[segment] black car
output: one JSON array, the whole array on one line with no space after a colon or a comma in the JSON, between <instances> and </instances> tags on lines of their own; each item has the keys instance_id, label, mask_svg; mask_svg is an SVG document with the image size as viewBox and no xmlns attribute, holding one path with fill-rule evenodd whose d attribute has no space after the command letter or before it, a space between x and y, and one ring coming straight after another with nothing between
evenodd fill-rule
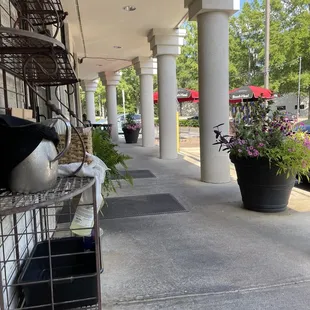
<instances>
[{"instance_id":1,"label":"black car","mask_svg":"<svg viewBox=\"0 0 310 310\"><path fill-rule=\"evenodd\" d=\"M197 115L198 116L194 116L187 119L188 120L199 120L199 116Z\"/></svg>"}]
</instances>

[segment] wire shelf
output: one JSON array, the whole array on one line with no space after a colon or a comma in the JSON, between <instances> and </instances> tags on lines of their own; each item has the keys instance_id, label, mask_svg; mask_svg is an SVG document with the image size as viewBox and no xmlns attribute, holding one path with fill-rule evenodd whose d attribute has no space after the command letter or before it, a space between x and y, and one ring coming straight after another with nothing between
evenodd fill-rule
<instances>
[{"instance_id":1,"label":"wire shelf","mask_svg":"<svg viewBox=\"0 0 310 310\"><path fill-rule=\"evenodd\" d=\"M0 67L14 75L16 75L22 79L25 77L28 82L33 83L39 86L48 86L67 85L77 83L78 80L70 62L68 53L62 43L57 40L47 36L28 31L12 28L0 27ZM24 66L30 56L32 59L28 64L25 71L26 73L24 77Z\"/></svg>"},{"instance_id":2,"label":"wire shelf","mask_svg":"<svg viewBox=\"0 0 310 310\"><path fill-rule=\"evenodd\" d=\"M63 10L62 4L61 4L60 0L11 0L11 2L22 15L27 17L27 18L33 26L47 25L51 25L56 24L59 20L63 21L67 15Z\"/></svg>"},{"instance_id":3,"label":"wire shelf","mask_svg":"<svg viewBox=\"0 0 310 310\"><path fill-rule=\"evenodd\" d=\"M95 180L94 178L81 177L68 177L66 178L59 178L55 187L47 191L42 192L35 194L14 194L9 191L0 192L0 216L5 216L15 214L32 210L64 201L78 195L94 184Z\"/></svg>"}]
</instances>

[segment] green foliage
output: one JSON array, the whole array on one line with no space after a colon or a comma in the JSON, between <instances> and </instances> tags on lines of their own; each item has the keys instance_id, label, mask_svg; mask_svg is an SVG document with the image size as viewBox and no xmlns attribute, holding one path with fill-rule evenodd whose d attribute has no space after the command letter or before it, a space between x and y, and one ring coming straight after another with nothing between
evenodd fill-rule
<instances>
[{"instance_id":1,"label":"green foliage","mask_svg":"<svg viewBox=\"0 0 310 310\"><path fill-rule=\"evenodd\" d=\"M270 48L270 87L273 91L282 93L297 92L298 86L299 57L302 57L301 91L307 94L310 87L310 47L309 43L310 39L310 7L309 0L293 0L289 1L279 0L271 0ZM245 3L240 13L232 17L230 21L230 87L233 88L248 84L262 86L264 78L264 50L265 28L264 24L265 16L265 1L254 0L250 3Z\"/></svg>"},{"instance_id":2,"label":"green foliage","mask_svg":"<svg viewBox=\"0 0 310 310\"><path fill-rule=\"evenodd\" d=\"M179 126L182 127L199 127L199 121L197 120L179 120Z\"/></svg>"},{"instance_id":3,"label":"green foliage","mask_svg":"<svg viewBox=\"0 0 310 310\"><path fill-rule=\"evenodd\" d=\"M182 48L182 53L177 59L177 70L178 88L185 88L197 90L198 88L198 37L197 22L185 22L182 27L186 29L187 33L185 40L185 44Z\"/></svg>"},{"instance_id":4,"label":"green foliage","mask_svg":"<svg viewBox=\"0 0 310 310\"><path fill-rule=\"evenodd\" d=\"M100 79L99 81L96 92L95 93L95 107L96 115L101 116L106 116L107 112L106 99L106 91L105 87L102 83Z\"/></svg>"},{"instance_id":5,"label":"green foliage","mask_svg":"<svg viewBox=\"0 0 310 310\"><path fill-rule=\"evenodd\" d=\"M136 73L132 66L122 70L122 76L119 84L117 88L117 97L118 109L118 113L123 113L123 101L122 90L124 90L125 98L125 105L126 113L136 113L139 105L140 99L140 85L139 78Z\"/></svg>"},{"instance_id":6,"label":"green foliage","mask_svg":"<svg viewBox=\"0 0 310 310\"><path fill-rule=\"evenodd\" d=\"M103 187L104 191L108 196L110 192L116 192L116 188L115 183L121 188L121 184L120 180L125 180L133 186L133 180L127 171L126 161L131 159L131 157L121 153L116 149L117 145L113 144L107 132L100 129L93 130L93 151L94 155L101 159L106 165L110 169L107 173ZM119 166L123 168L126 172L125 175L121 174L118 169Z\"/></svg>"},{"instance_id":7,"label":"green foliage","mask_svg":"<svg viewBox=\"0 0 310 310\"><path fill-rule=\"evenodd\" d=\"M179 126L182 127L199 127L199 121L197 120L179 120ZM158 126L159 126L159 120L157 119L155 119L155 125Z\"/></svg>"},{"instance_id":8,"label":"green foliage","mask_svg":"<svg viewBox=\"0 0 310 310\"><path fill-rule=\"evenodd\" d=\"M281 143L270 149L265 149L265 156L269 158L271 162L277 163L278 169L278 174L286 174L288 177L292 175L298 175L299 180L304 176L308 176L310 167L310 163L309 136L303 132L299 131L292 136L289 136Z\"/></svg>"}]
</instances>

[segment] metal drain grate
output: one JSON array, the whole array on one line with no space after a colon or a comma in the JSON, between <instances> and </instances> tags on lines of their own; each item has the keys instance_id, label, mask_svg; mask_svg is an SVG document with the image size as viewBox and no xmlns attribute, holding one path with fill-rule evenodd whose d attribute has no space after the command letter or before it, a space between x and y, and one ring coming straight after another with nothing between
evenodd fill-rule
<instances>
[{"instance_id":1,"label":"metal drain grate","mask_svg":"<svg viewBox=\"0 0 310 310\"><path fill-rule=\"evenodd\" d=\"M153 195L133 196L128 197L108 198L106 199L107 205L102 211L103 215L103 219L111 219L132 217L141 216L163 214L173 213L180 212L186 212L186 209L179 203L175 197L170 194L157 194Z\"/></svg>"}]
</instances>

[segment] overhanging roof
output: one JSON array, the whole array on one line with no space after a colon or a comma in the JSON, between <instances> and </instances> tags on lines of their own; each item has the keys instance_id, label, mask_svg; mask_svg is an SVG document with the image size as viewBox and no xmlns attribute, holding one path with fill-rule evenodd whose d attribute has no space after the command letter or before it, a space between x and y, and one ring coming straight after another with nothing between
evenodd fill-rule
<instances>
[{"instance_id":1,"label":"overhanging roof","mask_svg":"<svg viewBox=\"0 0 310 310\"><path fill-rule=\"evenodd\" d=\"M79 76L83 79L90 79L95 78L97 72L108 71L116 71L131 65L131 61L138 56L151 56L150 46L147 40L147 34L153 28L173 28L177 27L186 15L187 11L184 7L184 0L73 0L61 0L65 10L69 12L68 20L72 37L74 42L75 51L80 59L84 58L80 68ZM122 8L129 5L136 7L136 11L128 12Z\"/></svg>"}]
</instances>

